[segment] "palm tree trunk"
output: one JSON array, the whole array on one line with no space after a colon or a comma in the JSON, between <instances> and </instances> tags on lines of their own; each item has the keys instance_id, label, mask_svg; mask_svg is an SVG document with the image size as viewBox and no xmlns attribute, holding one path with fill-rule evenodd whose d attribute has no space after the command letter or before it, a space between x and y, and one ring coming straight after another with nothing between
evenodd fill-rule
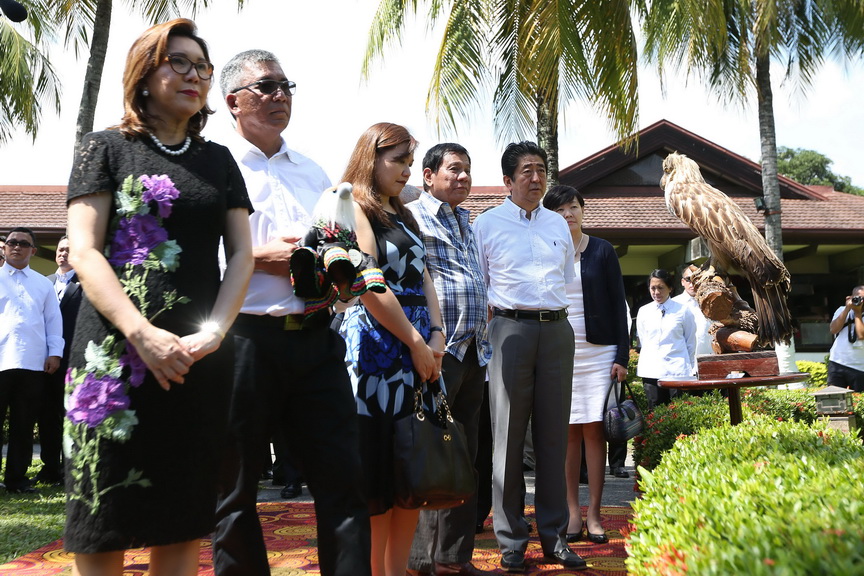
<instances>
[{"instance_id":1,"label":"palm tree trunk","mask_svg":"<svg viewBox=\"0 0 864 576\"><path fill-rule=\"evenodd\" d=\"M86 72L83 92L80 103L76 129L76 146L84 135L92 131L95 113L107 51L112 11L112 0L97 0L97 5L95 13L92 40L90 48L90 55Z\"/></svg>"},{"instance_id":2,"label":"palm tree trunk","mask_svg":"<svg viewBox=\"0 0 864 576\"><path fill-rule=\"evenodd\" d=\"M770 76L770 59L767 54L756 58L756 77L758 104L758 114L760 135L762 176L763 193L766 205L765 218L765 234L767 243L781 261L783 260L783 251L780 196L777 163L777 151L775 127L773 108L773 97Z\"/></svg>"},{"instance_id":3,"label":"palm tree trunk","mask_svg":"<svg viewBox=\"0 0 864 576\"><path fill-rule=\"evenodd\" d=\"M783 262L783 249L781 215L781 208L778 177L776 136L773 109L773 96L770 80L770 56L756 56L756 76L761 153L763 195L766 203L765 220L765 234L768 245L778 258ZM793 338L788 345L776 343L775 348L780 373L789 373L797 371L795 360L795 344Z\"/></svg>"},{"instance_id":4,"label":"palm tree trunk","mask_svg":"<svg viewBox=\"0 0 864 576\"><path fill-rule=\"evenodd\" d=\"M547 188L558 184L559 167L558 154L558 137L557 114L558 103L557 95L548 98L543 94L538 94L537 99L537 135L538 145L547 152Z\"/></svg>"}]
</instances>

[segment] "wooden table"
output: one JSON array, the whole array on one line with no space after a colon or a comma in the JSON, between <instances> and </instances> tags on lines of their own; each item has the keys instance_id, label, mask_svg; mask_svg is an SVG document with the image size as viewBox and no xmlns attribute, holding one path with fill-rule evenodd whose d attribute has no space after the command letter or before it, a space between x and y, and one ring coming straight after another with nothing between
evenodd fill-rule
<instances>
[{"instance_id":1,"label":"wooden table","mask_svg":"<svg viewBox=\"0 0 864 576\"><path fill-rule=\"evenodd\" d=\"M661 380L657 383L664 388L684 390L703 390L726 389L728 393L730 419L731 425L738 425L742 420L742 413L740 395L740 388L777 385L806 381L810 374L804 372L797 372L778 375L735 378L692 380Z\"/></svg>"}]
</instances>

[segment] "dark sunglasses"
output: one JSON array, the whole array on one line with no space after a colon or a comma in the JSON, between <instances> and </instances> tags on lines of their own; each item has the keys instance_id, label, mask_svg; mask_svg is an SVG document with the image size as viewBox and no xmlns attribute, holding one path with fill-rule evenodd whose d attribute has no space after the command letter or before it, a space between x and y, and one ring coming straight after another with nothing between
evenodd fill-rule
<instances>
[{"instance_id":1,"label":"dark sunglasses","mask_svg":"<svg viewBox=\"0 0 864 576\"><path fill-rule=\"evenodd\" d=\"M296 91L296 83L288 80L280 81L266 79L262 80L259 80L245 86L240 87L233 90L230 92L233 94L245 89L251 90L254 86L261 94L268 95L274 94L277 90L281 90L284 95L294 95Z\"/></svg>"},{"instance_id":2,"label":"dark sunglasses","mask_svg":"<svg viewBox=\"0 0 864 576\"><path fill-rule=\"evenodd\" d=\"M27 241L21 241L12 239L14 240L7 240L5 244L10 247L14 247L31 248L35 245Z\"/></svg>"},{"instance_id":3,"label":"dark sunglasses","mask_svg":"<svg viewBox=\"0 0 864 576\"><path fill-rule=\"evenodd\" d=\"M682 281L683 280L688 283L692 283L691 277L682 277Z\"/></svg>"},{"instance_id":4,"label":"dark sunglasses","mask_svg":"<svg viewBox=\"0 0 864 576\"><path fill-rule=\"evenodd\" d=\"M186 74L194 67L198 76L202 80L207 80L211 79L214 71L214 67L212 63L206 61L194 62L187 58L181 55L169 54L165 59L175 73L182 75Z\"/></svg>"}]
</instances>

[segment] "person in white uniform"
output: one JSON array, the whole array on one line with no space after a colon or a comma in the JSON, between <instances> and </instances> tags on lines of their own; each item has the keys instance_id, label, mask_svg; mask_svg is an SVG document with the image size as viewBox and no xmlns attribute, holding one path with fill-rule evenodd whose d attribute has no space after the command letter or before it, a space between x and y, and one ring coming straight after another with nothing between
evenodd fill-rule
<instances>
[{"instance_id":1,"label":"person in white uniform","mask_svg":"<svg viewBox=\"0 0 864 576\"><path fill-rule=\"evenodd\" d=\"M699 268L694 265L690 265L682 271L681 284L684 291L671 299L686 306L691 312L694 318L696 325L696 344L692 360L693 370L693 375L697 375L698 369L696 356L714 354L711 342L713 338L709 331L713 323L703 314L696 298L696 289L692 282L691 277Z\"/></svg>"},{"instance_id":2,"label":"person in white uniform","mask_svg":"<svg viewBox=\"0 0 864 576\"><path fill-rule=\"evenodd\" d=\"M659 388L658 380L687 380L693 377L693 361L696 344L696 324L692 314L688 308L670 298L672 287L672 275L664 269L655 269L649 276L649 291L653 300L640 308L637 314L637 331L641 346L639 360L637 366L637 375L642 379L650 410L659 404L665 404L678 394L678 390Z\"/></svg>"}]
</instances>

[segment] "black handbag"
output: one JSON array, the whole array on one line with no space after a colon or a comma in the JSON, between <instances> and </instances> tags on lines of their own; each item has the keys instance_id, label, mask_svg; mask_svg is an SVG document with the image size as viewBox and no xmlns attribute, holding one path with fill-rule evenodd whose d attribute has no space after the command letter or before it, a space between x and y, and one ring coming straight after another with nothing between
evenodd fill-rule
<instances>
[{"instance_id":1,"label":"black handbag","mask_svg":"<svg viewBox=\"0 0 864 576\"><path fill-rule=\"evenodd\" d=\"M633 394L628 383L624 381L619 394L615 393L613 404L610 408L610 399L618 384L617 380L612 377L606 399L607 410L604 416L604 431L607 442L625 442L639 434L643 431L644 423L643 415L633 400L625 399L625 386L632 399Z\"/></svg>"},{"instance_id":2,"label":"black handbag","mask_svg":"<svg viewBox=\"0 0 864 576\"><path fill-rule=\"evenodd\" d=\"M423 390L431 388L425 383L415 388L414 407L413 413L394 422L394 479L395 505L408 509L440 509L458 506L466 502L476 490L475 465L470 457L463 427L452 418L446 396L438 385L437 392L430 392L431 409L423 409Z\"/></svg>"}]
</instances>

